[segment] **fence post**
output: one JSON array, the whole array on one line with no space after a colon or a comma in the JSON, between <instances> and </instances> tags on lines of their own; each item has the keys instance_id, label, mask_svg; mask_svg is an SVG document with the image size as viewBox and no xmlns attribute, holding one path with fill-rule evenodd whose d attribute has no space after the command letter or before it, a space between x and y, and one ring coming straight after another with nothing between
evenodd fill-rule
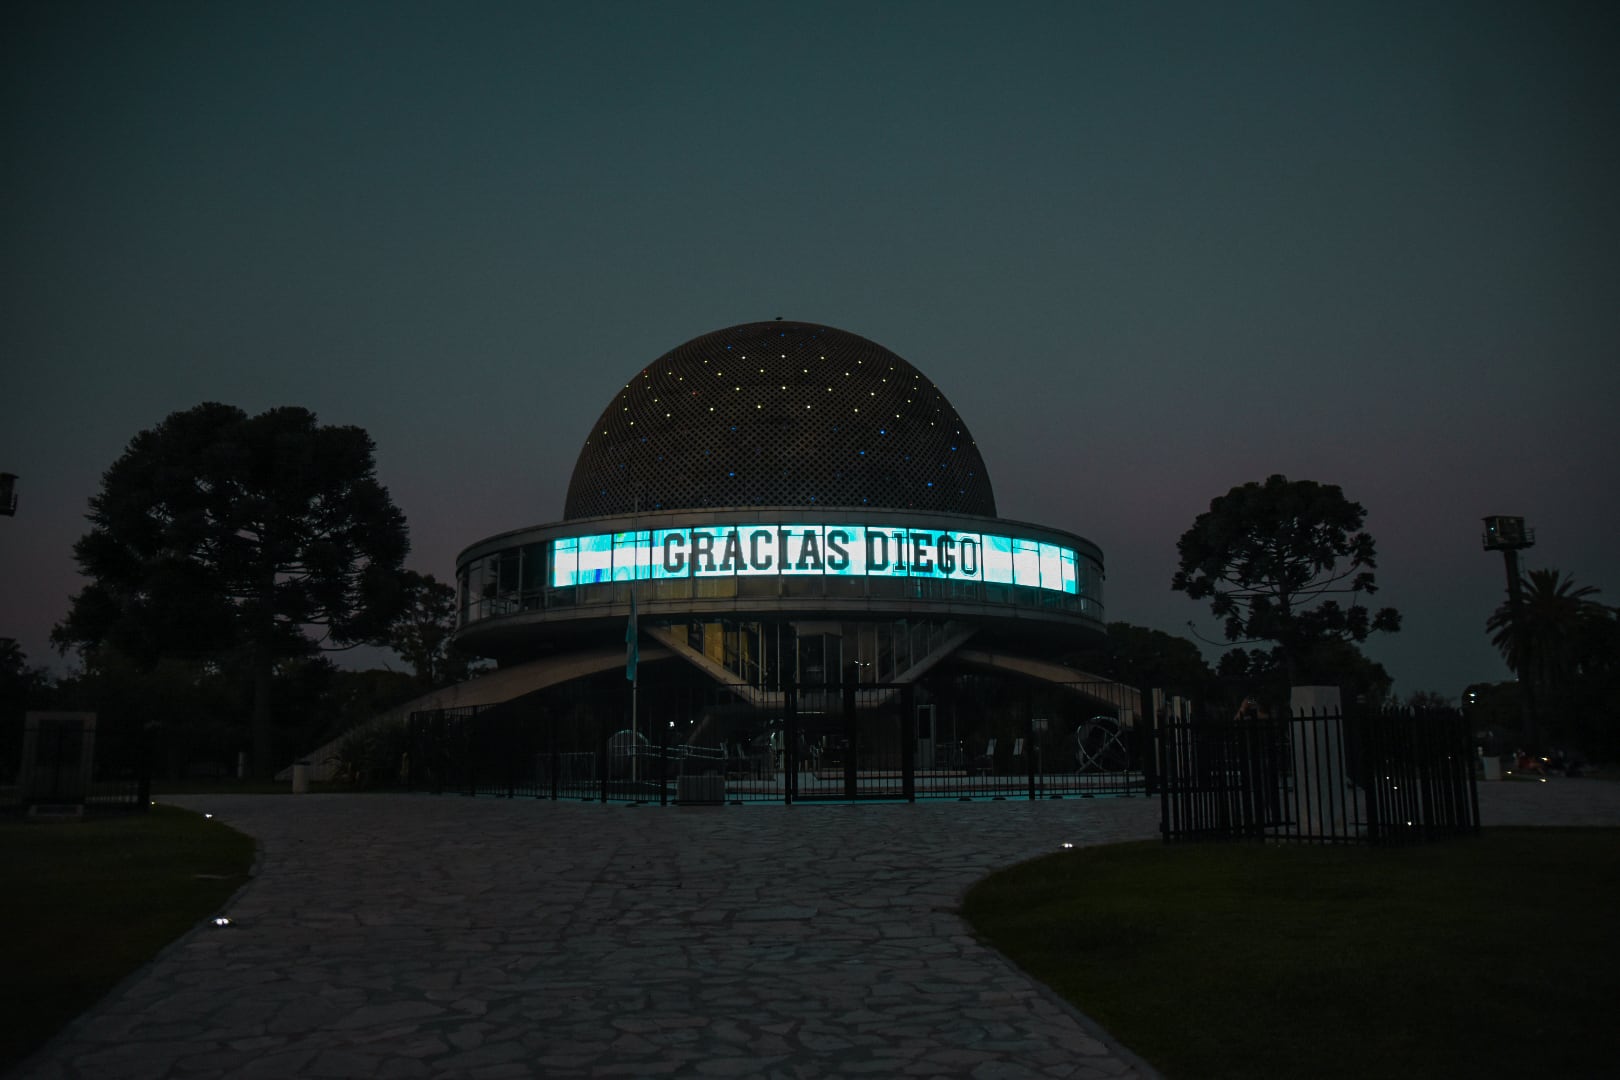
<instances>
[{"instance_id":1,"label":"fence post","mask_svg":"<svg viewBox=\"0 0 1620 1080\"><path fill-rule=\"evenodd\" d=\"M1141 710L1139 716L1142 734L1135 752L1132 756L1138 758L1143 769L1145 793L1150 797L1158 793L1160 782L1160 767L1158 761L1158 707L1155 690L1145 685L1139 688Z\"/></svg>"},{"instance_id":2,"label":"fence post","mask_svg":"<svg viewBox=\"0 0 1620 1080\"><path fill-rule=\"evenodd\" d=\"M1477 794L1478 785L1475 777L1473 760L1474 756L1473 742L1465 715L1460 711L1452 714L1454 742L1459 757L1460 767L1464 771L1461 775L1468 788L1470 818L1468 832L1477 835L1480 829L1480 818Z\"/></svg>"},{"instance_id":3,"label":"fence post","mask_svg":"<svg viewBox=\"0 0 1620 1080\"><path fill-rule=\"evenodd\" d=\"M798 765L798 733L797 696L798 684L794 683L783 693L783 724L782 747L783 787L784 805L792 805L795 796Z\"/></svg>"},{"instance_id":4,"label":"fence post","mask_svg":"<svg viewBox=\"0 0 1620 1080\"><path fill-rule=\"evenodd\" d=\"M1172 800L1175 796L1174 786L1179 773L1172 780L1169 767L1173 760L1172 755L1174 749L1171 740L1180 738L1181 730L1179 716L1166 715L1160 734L1154 741L1153 752L1156 757L1156 767L1159 778L1160 824L1161 839L1167 842L1171 839Z\"/></svg>"},{"instance_id":5,"label":"fence post","mask_svg":"<svg viewBox=\"0 0 1620 1080\"><path fill-rule=\"evenodd\" d=\"M422 713L418 711L410 714L407 721L407 745L405 766L406 784L407 790L413 793L419 789L424 773L428 744L423 731L425 724Z\"/></svg>"},{"instance_id":6,"label":"fence post","mask_svg":"<svg viewBox=\"0 0 1620 1080\"><path fill-rule=\"evenodd\" d=\"M545 736L549 749L549 756L551 781L551 801L557 801L560 795L560 762L558 746L558 719L551 709L547 709L542 711L542 719L545 724Z\"/></svg>"},{"instance_id":7,"label":"fence post","mask_svg":"<svg viewBox=\"0 0 1620 1080\"><path fill-rule=\"evenodd\" d=\"M442 795L449 766L449 751L444 710L441 708L432 710L429 726L429 740L435 748L436 767L433 771L433 793Z\"/></svg>"},{"instance_id":8,"label":"fence post","mask_svg":"<svg viewBox=\"0 0 1620 1080\"><path fill-rule=\"evenodd\" d=\"M901 708L902 712L900 728L903 793L907 801L912 803L916 802L915 775L915 757L917 734L915 703L915 687L913 683L905 683L901 689Z\"/></svg>"},{"instance_id":9,"label":"fence post","mask_svg":"<svg viewBox=\"0 0 1620 1080\"><path fill-rule=\"evenodd\" d=\"M1034 749L1035 738L1033 690L1027 690L1024 696L1025 708L1025 733L1024 752L1027 776L1027 796L1029 801L1035 801L1037 797L1036 756Z\"/></svg>"},{"instance_id":10,"label":"fence post","mask_svg":"<svg viewBox=\"0 0 1620 1080\"><path fill-rule=\"evenodd\" d=\"M1386 718L1371 710L1363 710L1361 717L1363 727L1360 740L1364 755L1361 771L1367 782L1365 802L1367 835L1370 843L1377 844L1384 839L1383 830L1387 800L1391 793L1387 791L1384 776L1389 756L1386 746Z\"/></svg>"},{"instance_id":11,"label":"fence post","mask_svg":"<svg viewBox=\"0 0 1620 1080\"><path fill-rule=\"evenodd\" d=\"M668 774L670 721L659 711L656 720L660 734L658 761L659 806L668 806Z\"/></svg>"},{"instance_id":12,"label":"fence post","mask_svg":"<svg viewBox=\"0 0 1620 1080\"><path fill-rule=\"evenodd\" d=\"M498 743L506 777L506 797L510 799L515 798L517 781L518 755L516 743L516 727L515 718L507 715L508 709L497 713L497 723L500 736Z\"/></svg>"},{"instance_id":13,"label":"fence post","mask_svg":"<svg viewBox=\"0 0 1620 1080\"><path fill-rule=\"evenodd\" d=\"M853 800L858 795L856 758L858 751L858 732L856 712L857 704L857 688L853 679L846 679L843 688L843 704L847 747L844 766L844 782L845 798Z\"/></svg>"},{"instance_id":14,"label":"fence post","mask_svg":"<svg viewBox=\"0 0 1620 1080\"><path fill-rule=\"evenodd\" d=\"M598 743L599 801L604 804L608 801L610 760L608 743L610 738L607 729L609 725L607 710L599 708L593 711L597 714Z\"/></svg>"}]
</instances>

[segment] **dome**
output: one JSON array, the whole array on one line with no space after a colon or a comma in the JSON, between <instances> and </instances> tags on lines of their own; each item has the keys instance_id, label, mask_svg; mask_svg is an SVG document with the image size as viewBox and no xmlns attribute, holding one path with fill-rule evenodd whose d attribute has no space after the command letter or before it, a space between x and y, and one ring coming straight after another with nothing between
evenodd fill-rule
<instances>
[{"instance_id":1,"label":"dome","mask_svg":"<svg viewBox=\"0 0 1620 1080\"><path fill-rule=\"evenodd\" d=\"M612 400L594 425L578 457L566 498L564 519L657 510L756 506L859 507L996 515L987 469L964 422L939 389L913 365L872 341L836 328L807 323L772 321L735 326L696 337L641 370Z\"/></svg>"}]
</instances>

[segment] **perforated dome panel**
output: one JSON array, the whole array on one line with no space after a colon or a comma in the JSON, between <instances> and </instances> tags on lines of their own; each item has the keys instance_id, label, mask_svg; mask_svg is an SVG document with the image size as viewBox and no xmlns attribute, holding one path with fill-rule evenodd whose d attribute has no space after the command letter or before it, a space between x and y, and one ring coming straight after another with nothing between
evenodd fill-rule
<instances>
[{"instance_id":1,"label":"perforated dome panel","mask_svg":"<svg viewBox=\"0 0 1620 1080\"><path fill-rule=\"evenodd\" d=\"M564 511L565 519L649 510L757 506L864 507L995 515L994 497L985 466L964 422L938 388L912 365L878 344L842 330L813 324L776 321L735 326L692 339L638 372L601 415L584 444L571 479Z\"/></svg>"}]
</instances>

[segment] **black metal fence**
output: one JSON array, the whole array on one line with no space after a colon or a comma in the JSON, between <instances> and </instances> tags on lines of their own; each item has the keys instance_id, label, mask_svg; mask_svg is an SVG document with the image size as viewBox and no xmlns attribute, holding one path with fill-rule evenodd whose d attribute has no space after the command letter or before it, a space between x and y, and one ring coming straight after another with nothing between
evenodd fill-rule
<instances>
[{"instance_id":1,"label":"black metal fence","mask_svg":"<svg viewBox=\"0 0 1620 1080\"><path fill-rule=\"evenodd\" d=\"M1161 832L1167 841L1238 838L1322 842L1406 843L1477 831L1479 820L1470 732L1462 714L1447 710L1383 710L1366 712L1304 712L1275 719L1257 717L1230 721L1171 716L1160 722Z\"/></svg>"},{"instance_id":2,"label":"black metal fence","mask_svg":"<svg viewBox=\"0 0 1620 1080\"><path fill-rule=\"evenodd\" d=\"M149 734L139 725L100 722L95 712L29 712L7 737L0 758L0 812L60 815L64 814L138 812L149 808L151 785Z\"/></svg>"},{"instance_id":3,"label":"black metal fence","mask_svg":"<svg viewBox=\"0 0 1620 1080\"><path fill-rule=\"evenodd\" d=\"M976 703L969 694L941 701L917 684L792 685L772 690L745 685L698 687L587 688L487 707L412 713L397 746L400 780L412 790L521 797L670 804L945 799L1033 799L1135 794L1144 788L1140 749L1127 715L1101 711L1096 696L1074 686L1011 704L1003 697Z\"/></svg>"}]
</instances>

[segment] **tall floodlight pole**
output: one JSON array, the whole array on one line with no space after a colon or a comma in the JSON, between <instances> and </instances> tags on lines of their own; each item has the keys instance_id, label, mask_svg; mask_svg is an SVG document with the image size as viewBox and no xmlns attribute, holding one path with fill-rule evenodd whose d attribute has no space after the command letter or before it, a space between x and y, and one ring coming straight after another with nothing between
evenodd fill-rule
<instances>
[{"instance_id":1,"label":"tall floodlight pole","mask_svg":"<svg viewBox=\"0 0 1620 1080\"><path fill-rule=\"evenodd\" d=\"M1482 539L1484 550L1502 550L1505 559L1512 632L1519 635L1519 664L1516 673L1519 678L1526 750L1533 753L1539 749L1533 686L1532 635L1523 618L1523 602L1521 576L1518 561L1518 551L1533 546L1535 542L1535 530L1527 527L1523 517L1491 516L1484 518L1485 530Z\"/></svg>"}]
</instances>

